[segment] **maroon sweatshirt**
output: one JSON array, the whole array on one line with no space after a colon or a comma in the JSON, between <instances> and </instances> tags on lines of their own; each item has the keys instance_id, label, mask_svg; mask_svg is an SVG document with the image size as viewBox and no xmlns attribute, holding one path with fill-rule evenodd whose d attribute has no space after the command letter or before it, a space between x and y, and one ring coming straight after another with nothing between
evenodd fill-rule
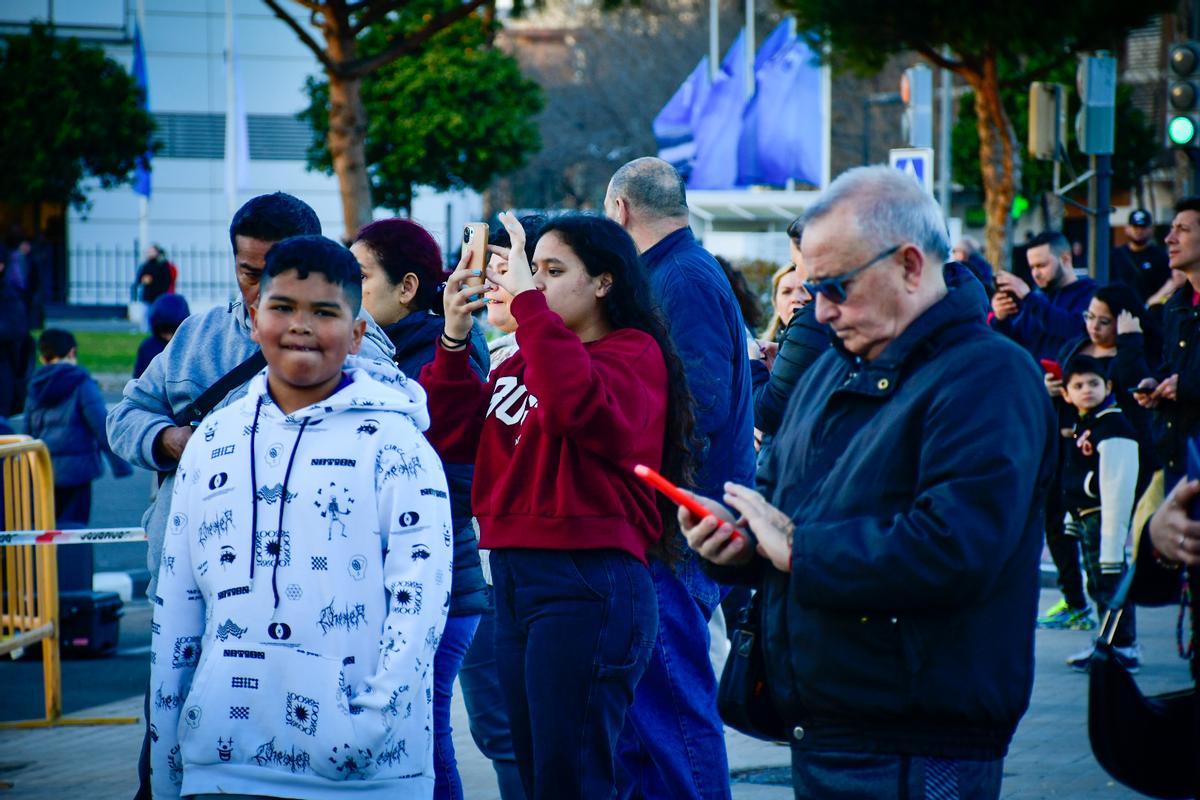
<instances>
[{"instance_id":1,"label":"maroon sweatshirt","mask_svg":"<svg viewBox=\"0 0 1200 800\"><path fill-rule=\"evenodd\" d=\"M467 350L448 351L439 346L434 361L423 368L419 381L427 393L434 420L426 435L446 462L476 463L471 502L481 530L481 548L623 549L645 563L647 547L661 538L662 528L653 491L631 471L638 462L659 470L664 442L668 382L662 351L650 334L634 329L620 329L585 345L550 308L540 292L527 290L512 300L511 312L518 323L518 352L495 370L486 385L469 368Z\"/></svg>"}]
</instances>

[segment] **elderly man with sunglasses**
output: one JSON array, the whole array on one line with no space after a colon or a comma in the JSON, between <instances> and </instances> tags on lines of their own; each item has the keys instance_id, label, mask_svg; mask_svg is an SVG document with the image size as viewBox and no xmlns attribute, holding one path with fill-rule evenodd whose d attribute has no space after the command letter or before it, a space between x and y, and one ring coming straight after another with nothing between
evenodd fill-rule
<instances>
[{"instance_id":1,"label":"elderly man with sunglasses","mask_svg":"<svg viewBox=\"0 0 1200 800\"><path fill-rule=\"evenodd\" d=\"M1027 708L1032 688L1043 494L1053 465L1054 417L1036 366L1016 345L985 327L985 291L964 267L947 260L949 248L941 210L910 176L884 167L863 167L842 174L808 212L802 248L819 321L830 325L839 342L811 367L793 393L774 447L758 475L757 490L727 483L723 506L708 502L714 514L698 521L681 508L680 519L690 544L722 578L755 582L763 594L763 641L769 692L791 734L793 781L797 798L999 797L1003 760L1016 725ZM1012 424L1012 409L1021 409L1021 425ZM738 526L754 537L731 535Z\"/></svg>"}]
</instances>

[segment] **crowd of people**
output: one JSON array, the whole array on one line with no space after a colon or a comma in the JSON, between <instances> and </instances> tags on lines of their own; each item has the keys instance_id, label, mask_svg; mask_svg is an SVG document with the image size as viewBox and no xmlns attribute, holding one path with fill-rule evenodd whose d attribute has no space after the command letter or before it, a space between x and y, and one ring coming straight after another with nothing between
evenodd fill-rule
<instances>
[{"instance_id":1,"label":"crowd of people","mask_svg":"<svg viewBox=\"0 0 1200 800\"><path fill-rule=\"evenodd\" d=\"M908 175L878 166L844 172L787 231L792 260L773 275L764 316L739 272L716 260L690 232L684 182L667 162L642 157L614 172L601 214L499 215L484 264L466 254L447 276L434 238L412 219L378 219L345 246L325 237L311 207L283 192L253 198L234 214L229 232L238 300L194 315L170 288L161 251L138 274L151 325L132 379L101 430L99 396L67 331L44 331L26 417L73 467L56 495L64 518L87 520L91 483L106 458L120 475L132 464L158 473L160 487L146 512L154 624L138 797L335 797L349 790L372 796L462 798L449 720L454 683L460 684L474 740L494 766L502 798L729 798L731 784L709 635L756 594L766 686L790 746L797 798L999 797L1006 751L1032 694L1035 628L1095 629L1122 575L1136 562L1135 597L1169 597L1194 611L1178 642L1200 679L1194 647L1200 526L1186 511L1200 491L1187 451L1200 423L1200 198L1180 201L1162 252L1145 211L1132 213L1107 286L1078 275L1068 240L1051 230L1029 241L1030 282L990 266L973 240L950 244L940 207ZM707 515L681 509L634 475L640 463L690 491ZM1057 567L1062 600L1038 616L1039 564L1045 542ZM1140 667L1135 613L1127 609L1111 643L1126 670ZM1066 663L1087 672L1095 649L1090 645Z\"/></svg>"}]
</instances>

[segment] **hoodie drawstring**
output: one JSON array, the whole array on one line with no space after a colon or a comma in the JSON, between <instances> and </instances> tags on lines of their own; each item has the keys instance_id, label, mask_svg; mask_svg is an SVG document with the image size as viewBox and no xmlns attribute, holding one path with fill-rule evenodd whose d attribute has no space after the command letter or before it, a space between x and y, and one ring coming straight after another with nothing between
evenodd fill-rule
<instances>
[{"instance_id":1,"label":"hoodie drawstring","mask_svg":"<svg viewBox=\"0 0 1200 800\"><path fill-rule=\"evenodd\" d=\"M277 585L277 573L282 553L282 529L291 471L301 438L310 420L307 416L302 421L290 455L285 472L280 499L280 507L275 538L276 549L272 574L272 586L274 601L274 608L278 609L280 600ZM252 502L251 546L249 555L250 567L250 581L253 582L257 557L256 548L258 533L257 519L258 495L258 484L256 476L255 455L255 442L262 405L261 395L256 402L254 419L251 427L250 442L250 459Z\"/></svg>"},{"instance_id":2,"label":"hoodie drawstring","mask_svg":"<svg viewBox=\"0 0 1200 800\"><path fill-rule=\"evenodd\" d=\"M250 434L249 452L250 462L252 523L251 528L251 544L249 556L251 585L253 583L255 564L255 548L257 533L257 525L258 485L256 478L255 459L255 442L262 402L261 394L256 401L255 412Z\"/></svg>"},{"instance_id":3,"label":"hoodie drawstring","mask_svg":"<svg viewBox=\"0 0 1200 800\"><path fill-rule=\"evenodd\" d=\"M274 599L274 608L278 609L280 600L277 588L277 571L279 566L283 548L282 541L284 512L287 500L289 480L296 453L302 436L310 418L305 417L302 421L289 458L282 486L282 494L280 498L280 507L276 535L276 549L272 577L272 587Z\"/></svg>"}]
</instances>

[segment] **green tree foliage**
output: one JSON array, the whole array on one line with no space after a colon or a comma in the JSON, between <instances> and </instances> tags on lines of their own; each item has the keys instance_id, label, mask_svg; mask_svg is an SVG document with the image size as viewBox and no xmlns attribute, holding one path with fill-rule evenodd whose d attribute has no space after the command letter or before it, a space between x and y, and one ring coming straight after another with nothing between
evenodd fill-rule
<instances>
[{"instance_id":1,"label":"green tree foliage","mask_svg":"<svg viewBox=\"0 0 1200 800\"><path fill-rule=\"evenodd\" d=\"M1007 265L1012 242L1011 208L1017 187L1022 184L1022 155L1012 119L1006 110L1001 93L1006 86L1026 90L1030 80L1040 79L1060 65L1073 63L1078 53L1102 48L1116 50L1131 29L1141 26L1155 14L1174 10L1178 0L1147 0L1134 4L1118 0L1090 0L1086 2L1046 2L1042 0L1012 0L1006 3L985 2L965 5L958 0L857 0L843 3L826 0L778 0L780 7L795 14L800 29L818 46L829 45L833 63L865 73L877 72L891 55L914 50L935 65L952 70L973 88L979 147L978 162L984 194L988 259L999 266Z\"/></svg>"},{"instance_id":2,"label":"green tree foliage","mask_svg":"<svg viewBox=\"0 0 1200 800\"><path fill-rule=\"evenodd\" d=\"M362 79L362 98L367 113L366 158L374 202L397 211L411 206L414 185L428 185L440 190L483 189L497 175L516 170L541 143L534 116L543 106L541 88L523 76L515 59L490 46L492 23L473 15L437 33L419 50L399 57ZM309 168L333 174L333 162L328 145L329 111L329 81L310 77L306 86L311 105L299 115L313 126L314 137L308 153ZM363 50L378 50L413 24L401 14L371 27L360 36Z\"/></svg>"},{"instance_id":3,"label":"green tree foliage","mask_svg":"<svg viewBox=\"0 0 1200 800\"><path fill-rule=\"evenodd\" d=\"M18 204L32 202L70 203L78 207L88 203L80 182L93 177L106 190L129 181L138 158L145 153L155 123L141 107L141 92L125 69L96 46L86 45L76 38L58 38L51 27L35 24L28 35L11 34L0 37L0 108L4 108L4 128L0 142L0 201Z\"/></svg>"},{"instance_id":4,"label":"green tree foliage","mask_svg":"<svg viewBox=\"0 0 1200 800\"><path fill-rule=\"evenodd\" d=\"M1125 84L1118 84L1115 116L1116 137L1113 158L1113 188L1119 190L1134 188L1139 177L1148 172L1161 151L1154 127L1143 112L1131 103L1133 88ZM969 91L960 98L952 134L952 170L957 182L969 190L982 191L983 187L978 155L979 145L974 93ZM1086 167L1086 157L1079 152L1075 137L1074 121L1080 105L1078 96L1074 91L1074 65L1063 65L1049 72L1043 80L1066 84L1069 97L1067 120L1068 136L1067 147L1075 170L1081 173ZM1002 100L1022 146L1027 148L1029 106L1029 91L1008 83L1001 90ZM1028 158L1025 163L1019 192L1030 198L1053 189L1053 162ZM1085 187L1080 187L1075 193L1085 195Z\"/></svg>"}]
</instances>

